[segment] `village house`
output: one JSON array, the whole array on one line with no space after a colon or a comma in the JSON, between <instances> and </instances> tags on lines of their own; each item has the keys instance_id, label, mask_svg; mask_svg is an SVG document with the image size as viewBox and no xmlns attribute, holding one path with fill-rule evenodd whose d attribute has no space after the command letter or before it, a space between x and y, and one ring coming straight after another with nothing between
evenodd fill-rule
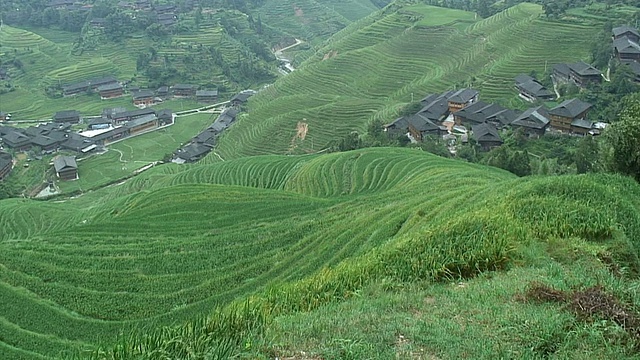
<instances>
[{"instance_id":1,"label":"village house","mask_svg":"<svg viewBox=\"0 0 640 360\"><path fill-rule=\"evenodd\" d=\"M477 101L480 93L476 90L469 88L464 88L456 91L447 98L448 102L448 108L449 112L454 112L463 108Z\"/></svg>"},{"instance_id":2,"label":"village house","mask_svg":"<svg viewBox=\"0 0 640 360\"><path fill-rule=\"evenodd\" d=\"M65 111L60 111L55 113L53 117L53 121L59 123L78 123L82 120L80 113L76 110L63 110Z\"/></svg>"},{"instance_id":3,"label":"village house","mask_svg":"<svg viewBox=\"0 0 640 360\"><path fill-rule=\"evenodd\" d=\"M571 132L575 131L581 133L581 127L577 127L578 125L583 126L584 124L576 120L584 120L592 105L577 99L569 99L571 100L566 100L557 106L549 110L549 113L552 127L562 131Z\"/></svg>"},{"instance_id":4,"label":"village house","mask_svg":"<svg viewBox=\"0 0 640 360\"><path fill-rule=\"evenodd\" d=\"M101 97L102 100L107 99L116 98L122 96L123 96L124 92L123 87L121 84L116 82L117 83L113 83L99 86L97 89Z\"/></svg>"},{"instance_id":5,"label":"village house","mask_svg":"<svg viewBox=\"0 0 640 360\"><path fill-rule=\"evenodd\" d=\"M427 137L431 135L435 136L439 136L447 132L446 128L437 125L429 119L418 113L407 118L408 130L412 137L417 141L423 141Z\"/></svg>"},{"instance_id":6,"label":"village house","mask_svg":"<svg viewBox=\"0 0 640 360\"><path fill-rule=\"evenodd\" d=\"M627 37L623 37L613 41L614 56L622 62L636 61L640 61L640 45Z\"/></svg>"},{"instance_id":7,"label":"village house","mask_svg":"<svg viewBox=\"0 0 640 360\"><path fill-rule=\"evenodd\" d=\"M534 107L528 109L518 116L510 125L515 129L522 129L524 134L530 137L538 137L544 135L551 122L549 113L544 106L540 106Z\"/></svg>"},{"instance_id":8,"label":"village house","mask_svg":"<svg viewBox=\"0 0 640 360\"><path fill-rule=\"evenodd\" d=\"M57 177L62 180L78 180L78 168L77 163L75 157L69 156L59 156L54 159L54 168L56 172Z\"/></svg>"},{"instance_id":9,"label":"village house","mask_svg":"<svg viewBox=\"0 0 640 360\"><path fill-rule=\"evenodd\" d=\"M190 97L195 96L198 87L197 85L185 84L177 84L173 86L172 85L171 90L173 96L178 97Z\"/></svg>"},{"instance_id":10,"label":"village house","mask_svg":"<svg viewBox=\"0 0 640 360\"><path fill-rule=\"evenodd\" d=\"M0 152L0 181L6 178L10 173L13 168L14 163L11 154L4 152Z\"/></svg>"},{"instance_id":11,"label":"village house","mask_svg":"<svg viewBox=\"0 0 640 360\"><path fill-rule=\"evenodd\" d=\"M178 150L174 154L174 162L179 163L188 163L195 162L199 160L211 151L211 147L207 145L196 143L192 143Z\"/></svg>"},{"instance_id":12,"label":"village house","mask_svg":"<svg viewBox=\"0 0 640 360\"><path fill-rule=\"evenodd\" d=\"M395 136L404 135L408 133L408 123L407 118L403 116L396 119L392 122L388 124L383 125L384 130L388 136Z\"/></svg>"},{"instance_id":13,"label":"village house","mask_svg":"<svg viewBox=\"0 0 640 360\"><path fill-rule=\"evenodd\" d=\"M156 109L148 108L140 109L129 111L120 112L116 113L111 117L115 125L121 124L127 121L131 121L136 119L142 117L152 114L157 115Z\"/></svg>"},{"instance_id":14,"label":"village house","mask_svg":"<svg viewBox=\"0 0 640 360\"><path fill-rule=\"evenodd\" d=\"M122 114L127 112L127 109L123 107L117 107L115 108L104 108L102 112L101 117L109 119L113 121L116 114Z\"/></svg>"},{"instance_id":15,"label":"village house","mask_svg":"<svg viewBox=\"0 0 640 360\"><path fill-rule=\"evenodd\" d=\"M63 96L67 97L68 96L73 96L81 93L86 92L90 89L90 85L88 81L83 81L81 82L75 83L63 86L62 85Z\"/></svg>"},{"instance_id":16,"label":"village house","mask_svg":"<svg viewBox=\"0 0 640 360\"><path fill-rule=\"evenodd\" d=\"M476 124L472 126L472 137L476 142L483 150L487 151L500 146L504 143L500 136L497 129L492 125L487 123L483 123L481 124Z\"/></svg>"},{"instance_id":17,"label":"village house","mask_svg":"<svg viewBox=\"0 0 640 360\"><path fill-rule=\"evenodd\" d=\"M169 88L166 86L160 86L156 91L156 96L161 98L164 99L168 98L170 94L169 93Z\"/></svg>"},{"instance_id":18,"label":"village house","mask_svg":"<svg viewBox=\"0 0 640 360\"><path fill-rule=\"evenodd\" d=\"M3 134L1 138L4 145L17 151L23 151L28 150L31 146L31 142L29 137L21 132L17 129L10 128L10 130Z\"/></svg>"},{"instance_id":19,"label":"village house","mask_svg":"<svg viewBox=\"0 0 640 360\"><path fill-rule=\"evenodd\" d=\"M501 128L509 124L515 119L517 115L513 110L507 109L497 104L491 103L486 103L482 101L476 101L476 102L460 110L453 113L454 120L457 125L470 125L488 122L492 123L496 128Z\"/></svg>"},{"instance_id":20,"label":"village house","mask_svg":"<svg viewBox=\"0 0 640 360\"><path fill-rule=\"evenodd\" d=\"M37 135L31 139L31 144L36 147L39 147L43 153L52 153L58 150L60 143L59 141L50 137L43 135Z\"/></svg>"},{"instance_id":21,"label":"village house","mask_svg":"<svg viewBox=\"0 0 640 360\"><path fill-rule=\"evenodd\" d=\"M158 127L158 117L154 114L150 114L130 121L125 124L125 126L129 131L129 136L135 135L139 133L153 129Z\"/></svg>"},{"instance_id":22,"label":"village house","mask_svg":"<svg viewBox=\"0 0 640 360\"><path fill-rule=\"evenodd\" d=\"M214 103L217 101L218 97L218 91L216 90L197 90L196 93L196 101L202 103Z\"/></svg>"},{"instance_id":23,"label":"village house","mask_svg":"<svg viewBox=\"0 0 640 360\"><path fill-rule=\"evenodd\" d=\"M230 99L230 103L234 106L237 107L242 105L246 103L251 96L255 94L255 91L249 90L245 90L235 95Z\"/></svg>"},{"instance_id":24,"label":"village house","mask_svg":"<svg viewBox=\"0 0 640 360\"><path fill-rule=\"evenodd\" d=\"M532 102L539 100L552 100L555 98L554 95L539 82L535 79L528 75L522 74L515 77L515 86L519 93L520 97L527 101Z\"/></svg>"},{"instance_id":25,"label":"village house","mask_svg":"<svg viewBox=\"0 0 640 360\"><path fill-rule=\"evenodd\" d=\"M637 29L629 26L624 25L622 26L616 27L612 29L612 34L613 40L617 40L625 37L636 43L640 40L640 34Z\"/></svg>"},{"instance_id":26,"label":"village house","mask_svg":"<svg viewBox=\"0 0 640 360\"><path fill-rule=\"evenodd\" d=\"M148 90L140 90L140 91L133 93L133 104L138 107L144 108L145 107L151 106L155 104L155 96L153 92Z\"/></svg>"},{"instance_id":27,"label":"village house","mask_svg":"<svg viewBox=\"0 0 640 360\"><path fill-rule=\"evenodd\" d=\"M212 147L214 147L216 143L216 139L219 134L220 133L218 133L212 129L207 129L193 138L191 142L200 144Z\"/></svg>"},{"instance_id":28,"label":"village house","mask_svg":"<svg viewBox=\"0 0 640 360\"><path fill-rule=\"evenodd\" d=\"M600 83L602 80L602 74L599 70L588 64L582 61L574 64L558 64L553 66L553 75L556 82L565 83L572 83L579 87L584 88L591 83Z\"/></svg>"},{"instance_id":29,"label":"village house","mask_svg":"<svg viewBox=\"0 0 640 360\"><path fill-rule=\"evenodd\" d=\"M633 76L633 81L637 83L640 83L640 63L636 61L632 61L626 63L634 77Z\"/></svg>"},{"instance_id":30,"label":"village house","mask_svg":"<svg viewBox=\"0 0 640 360\"><path fill-rule=\"evenodd\" d=\"M174 122L174 118L172 110L168 109L163 109L159 111L158 110L157 114L159 125L162 126L171 124Z\"/></svg>"},{"instance_id":31,"label":"village house","mask_svg":"<svg viewBox=\"0 0 640 360\"><path fill-rule=\"evenodd\" d=\"M152 8L151 1L149 0L136 0L133 6L134 9L140 11L147 10L151 10Z\"/></svg>"},{"instance_id":32,"label":"village house","mask_svg":"<svg viewBox=\"0 0 640 360\"><path fill-rule=\"evenodd\" d=\"M61 143L60 148L66 150L74 151L80 153L85 153L96 147L95 146L93 140L91 139L76 133L67 134L67 138Z\"/></svg>"},{"instance_id":33,"label":"village house","mask_svg":"<svg viewBox=\"0 0 640 360\"><path fill-rule=\"evenodd\" d=\"M448 93L438 95L428 98L426 103L418 113L432 121L436 123L440 123L444 121L448 116L450 114L449 109L448 97Z\"/></svg>"}]
</instances>

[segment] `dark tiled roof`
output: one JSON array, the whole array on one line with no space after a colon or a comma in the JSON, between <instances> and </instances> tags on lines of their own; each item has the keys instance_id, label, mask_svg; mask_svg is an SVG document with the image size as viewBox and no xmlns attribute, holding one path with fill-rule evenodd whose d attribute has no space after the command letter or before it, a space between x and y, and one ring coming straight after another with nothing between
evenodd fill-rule
<instances>
[{"instance_id":1,"label":"dark tiled roof","mask_svg":"<svg viewBox=\"0 0 640 360\"><path fill-rule=\"evenodd\" d=\"M249 97L250 97L254 94L252 93L246 92L242 92L235 95L231 98L231 101L234 102L234 101L241 102L243 103L247 101Z\"/></svg>"},{"instance_id":2,"label":"dark tiled roof","mask_svg":"<svg viewBox=\"0 0 640 360\"><path fill-rule=\"evenodd\" d=\"M41 135L39 135L31 139L31 143L35 145L35 146L44 147L50 146L55 144L59 142L58 141L49 137Z\"/></svg>"},{"instance_id":3,"label":"dark tiled roof","mask_svg":"<svg viewBox=\"0 0 640 360\"><path fill-rule=\"evenodd\" d=\"M211 147L206 145L196 143L192 143L180 149L175 153L177 157L183 159L187 161L194 161L211 151Z\"/></svg>"},{"instance_id":4,"label":"dark tiled roof","mask_svg":"<svg viewBox=\"0 0 640 360\"><path fill-rule=\"evenodd\" d=\"M613 45L618 53L633 54L631 53L636 54L640 53L640 45L632 41L626 37L623 37L618 39L614 40Z\"/></svg>"},{"instance_id":5,"label":"dark tiled roof","mask_svg":"<svg viewBox=\"0 0 640 360\"><path fill-rule=\"evenodd\" d=\"M523 82L518 82L518 78L516 78L517 87L521 90L536 97L548 97L554 95L536 80L530 77ZM525 80L522 77L521 80Z\"/></svg>"},{"instance_id":6,"label":"dark tiled roof","mask_svg":"<svg viewBox=\"0 0 640 360\"><path fill-rule=\"evenodd\" d=\"M56 172L59 172L68 169L77 169L77 164L75 158L76 157L66 156L59 156L54 159L54 165Z\"/></svg>"},{"instance_id":7,"label":"dark tiled roof","mask_svg":"<svg viewBox=\"0 0 640 360\"><path fill-rule=\"evenodd\" d=\"M448 101L456 103L466 103L468 102L478 95L479 93L478 91L470 88L464 88L466 89L462 89L458 90L448 97Z\"/></svg>"},{"instance_id":8,"label":"dark tiled roof","mask_svg":"<svg viewBox=\"0 0 640 360\"><path fill-rule=\"evenodd\" d=\"M418 131L422 132L425 131L435 131L439 129L439 127L427 118L419 114L414 114L416 115L409 116L407 120L410 125Z\"/></svg>"},{"instance_id":9,"label":"dark tiled roof","mask_svg":"<svg viewBox=\"0 0 640 360\"><path fill-rule=\"evenodd\" d=\"M81 91L85 89L89 88L90 85L88 81L84 81L76 83L75 83L62 86L63 91L66 92Z\"/></svg>"},{"instance_id":10,"label":"dark tiled roof","mask_svg":"<svg viewBox=\"0 0 640 360\"><path fill-rule=\"evenodd\" d=\"M148 90L141 90L134 93L133 94L133 99L135 100L139 99L152 98L155 96L153 92Z\"/></svg>"},{"instance_id":11,"label":"dark tiled roof","mask_svg":"<svg viewBox=\"0 0 640 360\"><path fill-rule=\"evenodd\" d=\"M569 66L571 70L582 76L597 75L601 75L601 71L597 69L591 65L586 63L582 61L581 61L574 64L570 64Z\"/></svg>"},{"instance_id":12,"label":"dark tiled roof","mask_svg":"<svg viewBox=\"0 0 640 360\"><path fill-rule=\"evenodd\" d=\"M0 151L0 170L5 168L11 165L13 161L11 154L3 152Z\"/></svg>"},{"instance_id":13,"label":"dark tiled roof","mask_svg":"<svg viewBox=\"0 0 640 360\"><path fill-rule=\"evenodd\" d=\"M197 85L187 84L177 84L173 86L172 85L171 90L195 90L199 87Z\"/></svg>"},{"instance_id":14,"label":"dark tiled roof","mask_svg":"<svg viewBox=\"0 0 640 360\"><path fill-rule=\"evenodd\" d=\"M447 99L447 95L443 94L434 100L423 107L418 113L423 115L433 121L440 121L449 111Z\"/></svg>"},{"instance_id":15,"label":"dark tiled roof","mask_svg":"<svg viewBox=\"0 0 640 360\"><path fill-rule=\"evenodd\" d=\"M566 100L557 106L548 111L552 115L554 115L569 118L573 118L579 115L593 106L586 102L584 102L576 98L572 99Z\"/></svg>"},{"instance_id":16,"label":"dark tiled roof","mask_svg":"<svg viewBox=\"0 0 640 360\"><path fill-rule=\"evenodd\" d=\"M125 126L129 128L131 128L143 125L157 120L157 116L154 114L150 114L141 117L134 120L128 121Z\"/></svg>"},{"instance_id":17,"label":"dark tiled roof","mask_svg":"<svg viewBox=\"0 0 640 360\"><path fill-rule=\"evenodd\" d=\"M636 29L632 27L625 25L617 27L616 27L612 29L612 34L613 32L614 37L617 37L629 32L635 35L636 36L640 37L640 35Z\"/></svg>"},{"instance_id":18,"label":"dark tiled roof","mask_svg":"<svg viewBox=\"0 0 640 360\"><path fill-rule=\"evenodd\" d=\"M485 123L480 124L476 124L472 126L473 137L478 143L487 142L498 142L502 143L503 142L497 130L493 125Z\"/></svg>"},{"instance_id":19,"label":"dark tiled roof","mask_svg":"<svg viewBox=\"0 0 640 360\"><path fill-rule=\"evenodd\" d=\"M95 125L110 124L111 122L111 120L107 118L103 117L99 117L101 118L95 118L91 120L86 124L89 125Z\"/></svg>"},{"instance_id":20,"label":"dark tiled roof","mask_svg":"<svg viewBox=\"0 0 640 360\"><path fill-rule=\"evenodd\" d=\"M637 61L634 61L626 63L629 67L632 72L637 76L640 76L640 63L637 62Z\"/></svg>"},{"instance_id":21,"label":"dark tiled roof","mask_svg":"<svg viewBox=\"0 0 640 360\"><path fill-rule=\"evenodd\" d=\"M570 72L570 68L568 64L557 64L553 66L553 71L563 75L567 77Z\"/></svg>"},{"instance_id":22,"label":"dark tiled roof","mask_svg":"<svg viewBox=\"0 0 640 360\"><path fill-rule=\"evenodd\" d=\"M97 90L100 92L104 91L121 90L123 89L122 85L116 82L115 83L111 83L98 86Z\"/></svg>"},{"instance_id":23,"label":"dark tiled roof","mask_svg":"<svg viewBox=\"0 0 640 360\"><path fill-rule=\"evenodd\" d=\"M157 112L157 117L162 119L163 118L167 118L171 119L173 117L173 113L171 109L162 109Z\"/></svg>"},{"instance_id":24,"label":"dark tiled roof","mask_svg":"<svg viewBox=\"0 0 640 360\"><path fill-rule=\"evenodd\" d=\"M56 119L78 118L80 115L79 111L75 110L63 110L65 111L60 111L55 113L53 118Z\"/></svg>"},{"instance_id":25,"label":"dark tiled roof","mask_svg":"<svg viewBox=\"0 0 640 360\"><path fill-rule=\"evenodd\" d=\"M546 109L542 106L538 106L526 110L511 123L514 126L519 126L528 128L539 129L543 129L550 123L549 115Z\"/></svg>"},{"instance_id":26,"label":"dark tiled roof","mask_svg":"<svg viewBox=\"0 0 640 360\"><path fill-rule=\"evenodd\" d=\"M571 126L581 128L587 129L591 129L593 126L593 122L587 120L581 119L576 119L572 121Z\"/></svg>"}]
</instances>

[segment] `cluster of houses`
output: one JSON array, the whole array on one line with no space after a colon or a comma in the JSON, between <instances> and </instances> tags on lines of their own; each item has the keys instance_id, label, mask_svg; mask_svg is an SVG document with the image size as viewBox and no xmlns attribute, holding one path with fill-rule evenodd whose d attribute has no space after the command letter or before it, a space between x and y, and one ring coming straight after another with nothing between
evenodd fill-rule
<instances>
[{"instance_id":1,"label":"cluster of houses","mask_svg":"<svg viewBox=\"0 0 640 360\"><path fill-rule=\"evenodd\" d=\"M218 91L205 89L200 90L198 85L188 84L176 84L170 87L168 86L162 86L154 91L131 86L126 88L127 92L132 95L132 101L135 106L142 108L154 105L162 102L170 98L192 98L201 103L208 104L215 103L218 99ZM112 76L108 77L86 80L62 86L62 92L63 96L67 97L89 92L97 92L103 100L120 97L125 94L125 88L122 83Z\"/></svg>"},{"instance_id":2,"label":"cluster of houses","mask_svg":"<svg viewBox=\"0 0 640 360\"><path fill-rule=\"evenodd\" d=\"M72 124L77 124L83 121L80 112L73 110L60 111L54 114L52 122L26 128L20 128L0 125L0 143L3 147L19 151L27 151L34 148L38 148L44 153L53 153L59 150L66 150L83 154L93 151L99 147L115 141L173 123L174 117L172 111L168 109L157 111L153 109L144 109L129 111L123 108L105 109L101 117L92 119L86 119L87 130L79 133L72 131Z\"/></svg>"},{"instance_id":3,"label":"cluster of houses","mask_svg":"<svg viewBox=\"0 0 640 360\"><path fill-rule=\"evenodd\" d=\"M216 146L217 139L220 135L224 131L235 122L238 112L238 108L245 103L256 92L252 90L245 90L232 97L229 103L232 107L224 109L214 122L202 132L196 136L186 145L174 152L172 162L181 164L198 161L212 150Z\"/></svg>"},{"instance_id":4,"label":"cluster of houses","mask_svg":"<svg viewBox=\"0 0 640 360\"><path fill-rule=\"evenodd\" d=\"M500 146L504 142L499 131L508 127L519 129L526 135L530 137L538 137L543 135L552 128L561 131L579 135L595 135L599 134L601 126L586 119L592 105L577 99L567 100L548 110L544 105L532 107L523 112L505 108L495 103L487 103L480 100L478 91L468 88L455 91L450 91L440 94L431 94L421 100L422 108L417 113L401 117L383 127L389 135L402 135L406 134L415 141L421 141L428 136L451 138L458 134L462 138L462 142L468 141L468 128L471 128L471 136L482 149L487 150ZM521 76L518 81L531 81Z\"/></svg>"}]
</instances>

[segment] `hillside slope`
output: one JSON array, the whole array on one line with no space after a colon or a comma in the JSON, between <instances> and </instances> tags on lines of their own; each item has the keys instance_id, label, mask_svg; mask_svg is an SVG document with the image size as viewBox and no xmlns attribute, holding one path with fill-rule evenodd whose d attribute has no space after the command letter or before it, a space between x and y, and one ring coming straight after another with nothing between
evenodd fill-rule
<instances>
[{"instance_id":1,"label":"hillside slope","mask_svg":"<svg viewBox=\"0 0 640 360\"><path fill-rule=\"evenodd\" d=\"M615 246L627 268L637 268L636 240L640 235L640 216L637 210L640 188L632 182L614 177L571 177L519 179L501 170L444 159L415 150L379 148L344 153L290 157L268 156L197 166L181 172L164 166L124 183L68 200L40 202L21 199L0 201L0 291L2 295L0 338L5 359L41 358L111 342L119 333L140 326L151 327L181 323L210 312L212 308L255 294L279 311L312 309L338 295L324 295L310 303L307 297L324 288L343 292L331 282L340 280L348 293L381 277L404 282L454 275L468 276L482 270L502 268L518 258L519 249L537 239L597 239L602 250ZM326 267L334 269L331 276L318 271ZM344 280L357 273L355 284Z\"/></svg>"},{"instance_id":2,"label":"hillside slope","mask_svg":"<svg viewBox=\"0 0 640 360\"><path fill-rule=\"evenodd\" d=\"M597 27L548 21L541 17L543 9L538 5L523 3L483 20L468 12L422 5L400 6L395 3L353 24L334 36L297 70L262 91L249 102L249 114L244 117L220 140L218 153L225 159L261 154L302 154L322 150L333 140L343 137L353 130L362 132L372 120L392 121L402 105L428 94L469 84L480 90L481 98L486 101L499 101L511 106L524 106L513 89L513 78L518 74L534 71L543 75L546 66L561 62L577 61L588 57L589 43L597 31ZM300 123L307 124L304 136L297 131ZM218 157L210 156L208 161L217 161Z\"/></svg>"}]
</instances>

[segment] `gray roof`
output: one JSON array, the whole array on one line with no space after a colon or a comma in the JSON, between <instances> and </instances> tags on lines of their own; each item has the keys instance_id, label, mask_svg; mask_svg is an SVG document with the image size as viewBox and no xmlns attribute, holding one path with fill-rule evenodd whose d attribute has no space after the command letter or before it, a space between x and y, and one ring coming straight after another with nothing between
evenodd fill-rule
<instances>
[{"instance_id":1,"label":"gray roof","mask_svg":"<svg viewBox=\"0 0 640 360\"><path fill-rule=\"evenodd\" d=\"M80 115L79 111L75 110L63 110L65 111L60 111L55 113L53 118L56 119L63 119L80 117Z\"/></svg>"},{"instance_id":2,"label":"gray roof","mask_svg":"<svg viewBox=\"0 0 640 360\"><path fill-rule=\"evenodd\" d=\"M440 121L449 111L447 99L447 93L445 93L423 107L418 113L428 118L433 121Z\"/></svg>"},{"instance_id":3,"label":"gray roof","mask_svg":"<svg viewBox=\"0 0 640 360\"><path fill-rule=\"evenodd\" d=\"M156 95L151 91L149 90L141 90L134 93L133 92L133 97L134 101L136 99L152 98Z\"/></svg>"},{"instance_id":4,"label":"gray roof","mask_svg":"<svg viewBox=\"0 0 640 360\"><path fill-rule=\"evenodd\" d=\"M9 143L13 145L18 144L24 143L28 143L30 140L30 138L22 133L16 130L14 130L6 133L2 138L5 143Z\"/></svg>"},{"instance_id":5,"label":"gray roof","mask_svg":"<svg viewBox=\"0 0 640 360\"><path fill-rule=\"evenodd\" d=\"M196 92L196 96L199 97L205 97L218 96L218 90L197 90Z\"/></svg>"},{"instance_id":6,"label":"gray roof","mask_svg":"<svg viewBox=\"0 0 640 360\"><path fill-rule=\"evenodd\" d=\"M62 86L62 88L64 92L68 92L86 89L91 85L88 81L83 81L81 82L75 83Z\"/></svg>"},{"instance_id":7,"label":"gray roof","mask_svg":"<svg viewBox=\"0 0 640 360\"><path fill-rule=\"evenodd\" d=\"M250 97L254 94L252 93L246 92L242 92L235 95L231 98L231 102L237 101L239 102L243 102L243 103L247 101L249 97Z\"/></svg>"},{"instance_id":8,"label":"gray roof","mask_svg":"<svg viewBox=\"0 0 640 360\"><path fill-rule=\"evenodd\" d=\"M620 53L624 53L628 54L632 53L636 54L640 53L640 45L632 41L626 37L622 37L613 41L613 45L617 52Z\"/></svg>"},{"instance_id":9,"label":"gray roof","mask_svg":"<svg viewBox=\"0 0 640 360\"><path fill-rule=\"evenodd\" d=\"M448 101L458 103L467 103L479 94L477 90L469 88L464 88L466 89L462 89L458 90L448 97Z\"/></svg>"},{"instance_id":10,"label":"gray roof","mask_svg":"<svg viewBox=\"0 0 640 360\"><path fill-rule=\"evenodd\" d=\"M549 97L554 95L540 83L536 79L531 78L523 82L517 83L518 89L532 95L536 97Z\"/></svg>"},{"instance_id":11,"label":"gray roof","mask_svg":"<svg viewBox=\"0 0 640 360\"><path fill-rule=\"evenodd\" d=\"M59 156L54 159L54 165L56 172L59 172L70 169L77 169L77 165L75 157L67 156Z\"/></svg>"},{"instance_id":12,"label":"gray roof","mask_svg":"<svg viewBox=\"0 0 640 360\"><path fill-rule=\"evenodd\" d=\"M157 116L154 114L150 114L141 117L134 120L128 121L125 126L129 128L130 128L146 124L147 123L152 122L157 120Z\"/></svg>"},{"instance_id":13,"label":"gray roof","mask_svg":"<svg viewBox=\"0 0 640 360\"><path fill-rule=\"evenodd\" d=\"M170 90L194 90L198 88L198 86L197 85L189 84L176 84L170 88L172 89Z\"/></svg>"},{"instance_id":14,"label":"gray roof","mask_svg":"<svg viewBox=\"0 0 640 360\"><path fill-rule=\"evenodd\" d=\"M635 28L625 25L617 27L616 27L612 29L612 32L615 38L616 37L623 35L628 32L629 32L636 36L640 37L640 34Z\"/></svg>"},{"instance_id":15,"label":"gray roof","mask_svg":"<svg viewBox=\"0 0 640 360\"><path fill-rule=\"evenodd\" d=\"M502 143L503 141L500 136L497 130L493 125L486 123L476 124L472 126L472 131L473 137L478 143L487 142L497 142Z\"/></svg>"},{"instance_id":16,"label":"gray roof","mask_svg":"<svg viewBox=\"0 0 640 360\"><path fill-rule=\"evenodd\" d=\"M534 78L528 75L524 74L520 74L515 77L515 83L518 84L524 83L532 80L536 80Z\"/></svg>"},{"instance_id":17,"label":"gray roof","mask_svg":"<svg viewBox=\"0 0 640 360\"><path fill-rule=\"evenodd\" d=\"M626 63L629 67L632 72L637 76L640 76L640 63L639 63L636 61L632 61L627 63Z\"/></svg>"},{"instance_id":18,"label":"gray roof","mask_svg":"<svg viewBox=\"0 0 640 360\"><path fill-rule=\"evenodd\" d=\"M563 75L568 76L570 72L570 68L568 64L555 64L553 67L553 71L559 73Z\"/></svg>"},{"instance_id":19,"label":"gray roof","mask_svg":"<svg viewBox=\"0 0 640 360\"><path fill-rule=\"evenodd\" d=\"M123 89L122 85L120 83L116 82L114 83L110 83L98 86L97 90L100 92L102 91L121 90Z\"/></svg>"},{"instance_id":20,"label":"gray roof","mask_svg":"<svg viewBox=\"0 0 640 360\"><path fill-rule=\"evenodd\" d=\"M180 149L175 153L177 157L183 159L187 161L194 161L198 159L206 154L211 151L211 147L206 145L196 143L192 143Z\"/></svg>"},{"instance_id":21,"label":"gray roof","mask_svg":"<svg viewBox=\"0 0 640 360\"><path fill-rule=\"evenodd\" d=\"M571 70L583 76L594 75L598 75L598 76L602 74L600 70L597 69L591 65L586 63L582 61L581 61L574 64L570 64L569 66Z\"/></svg>"},{"instance_id":22,"label":"gray roof","mask_svg":"<svg viewBox=\"0 0 640 360\"><path fill-rule=\"evenodd\" d=\"M89 125L93 125L110 124L111 122L111 120L109 118L101 117L99 118L95 118L91 120L86 124Z\"/></svg>"},{"instance_id":23,"label":"gray roof","mask_svg":"<svg viewBox=\"0 0 640 360\"><path fill-rule=\"evenodd\" d=\"M566 100L557 106L548 111L552 115L554 115L569 118L574 118L576 117L585 111L591 108L592 105L586 102L580 100L576 98L572 99Z\"/></svg>"},{"instance_id":24,"label":"gray roof","mask_svg":"<svg viewBox=\"0 0 640 360\"><path fill-rule=\"evenodd\" d=\"M439 127L426 117L420 114L414 114L416 115L409 116L407 120L410 125L418 131L422 132L425 131L435 131L439 130Z\"/></svg>"},{"instance_id":25,"label":"gray roof","mask_svg":"<svg viewBox=\"0 0 640 360\"><path fill-rule=\"evenodd\" d=\"M591 129L593 126L593 122L583 119L574 119L571 124L571 126L587 129Z\"/></svg>"},{"instance_id":26,"label":"gray roof","mask_svg":"<svg viewBox=\"0 0 640 360\"><path fill-rule=\"evenodd\" d=\"M35 145L35 146L44 147L56 144L58 141L49 137L41 135L39 135L31 139L31 143Z\"/></svg>"},{"instance_id":27,"label":"gray roof","mask_svg":"<svg viewBox=\"0 0 640 360\"><path fill-rule=\"evenodd\" d=\"M536 129L543 129L548 125L550 121L548 112L544 106L538 106L526 110L511 123L513 126L517 126Z\"/></svg>"},{"instance_id":28,"label":"gray roof","mask_svg":"<svg viewBox=\"0 0 640 360\"><path fill-rule=\"evenodd\" d=\"M394 129L405 130L405 132L408 128L408 122L406 117L401 117L396 119L391 123L384 126L386 128L390 128Z\"/></svg>"}]
</instances>

